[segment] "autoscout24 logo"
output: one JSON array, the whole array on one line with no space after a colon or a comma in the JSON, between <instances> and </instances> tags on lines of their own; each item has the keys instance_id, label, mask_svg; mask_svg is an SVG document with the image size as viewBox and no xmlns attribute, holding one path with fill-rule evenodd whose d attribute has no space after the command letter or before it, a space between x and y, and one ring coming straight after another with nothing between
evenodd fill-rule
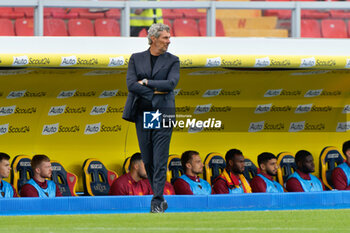
<instances>
[{"instance_id":1,"label":"autoscout24 logo","mask_svg":"<svg viewBox=\"0 0 350 233\"><path fill-rule=\"evenodd\" d=\"M206 120L197 120L196 118L186 117L186 120L174 120L176 116L172 115L167 115L163 114L157 110L158 111L154 111L144 112L143 117L143 128L146 129L156 129L177 127L180 128L195 128L199 129L208 128L221 128L222 124L223 123L219 120L215 120L215 118L209 118Z\"/></svg>"}]
</instances>

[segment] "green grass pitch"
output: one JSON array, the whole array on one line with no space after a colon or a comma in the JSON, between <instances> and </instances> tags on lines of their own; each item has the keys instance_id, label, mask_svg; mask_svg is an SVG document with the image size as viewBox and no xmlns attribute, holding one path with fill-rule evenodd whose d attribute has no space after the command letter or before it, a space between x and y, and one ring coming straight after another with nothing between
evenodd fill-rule
<instances>
[{"instance_id":1,"label":"green grass pitch","mask_svg":"<svg viewBox=\"0 0 350 233\"><path fill-rule=\"evenodd\" d=\"M259 211L237 212L210 212L188 213L143 214L110 214L88 215L66 215L44 216L4 216L0 217L0 232L13 233L84 233L101 232L105 233L116 232L133 232L148 233L171 232L179 232L183 233L190 232L217 232L221 233L226 232L296 232L300 233L309 232L350 232L350 210L340 210L318 210L296 211Z\"/></svg>"}]
</instances>

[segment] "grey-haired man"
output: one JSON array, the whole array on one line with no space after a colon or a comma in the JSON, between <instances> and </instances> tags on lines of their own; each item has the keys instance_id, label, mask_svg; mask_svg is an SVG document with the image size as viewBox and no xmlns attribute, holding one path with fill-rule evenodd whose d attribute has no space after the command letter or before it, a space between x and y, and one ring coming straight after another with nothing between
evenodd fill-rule
<instances>
[{"instance_id":1,"label":"grey-haired man","mask_svg":"<svg viewBox=\"0 0 350 233\"><path fill-rule=\"evenodd\" d=\"M133 122L135 122L140 149L150 183L154 194L151 203L151 213L163 213L167 208L167 203L163 196L163 192L166 179L167 162L169 154L169 148L172 131L172 127L162 127L162 118L169 117L168 120L173 120L175 116L175 96L173 91L179 80L179 58L167 52L168 47L170 43L170 30L168 26L163 24L153 24L148 31L148 39L150 48L143 52L131 54L127 74L127 86L129 92L123 114L123 119Z\"/></svg>"}]
</instances>

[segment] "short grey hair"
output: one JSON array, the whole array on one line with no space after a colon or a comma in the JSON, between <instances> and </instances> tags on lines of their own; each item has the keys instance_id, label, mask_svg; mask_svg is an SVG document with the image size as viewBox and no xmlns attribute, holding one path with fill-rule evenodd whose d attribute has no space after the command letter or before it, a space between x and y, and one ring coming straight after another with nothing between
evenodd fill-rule
<instances>
[{"instance_id":1,"label":"short grey hair","mask_svg":"<svg viewBox=\"0 0 350 233\"><path fill-rule=\"evenodd\" d=\"M160 23L156 23L158 24L152 24L148 31L148 42L150 46L152 43L151 37L154 36L155 38L159 38L160 34L161 31L165 31L170 32L170 27L167 25Z\"/></svg>"}]
</instances>

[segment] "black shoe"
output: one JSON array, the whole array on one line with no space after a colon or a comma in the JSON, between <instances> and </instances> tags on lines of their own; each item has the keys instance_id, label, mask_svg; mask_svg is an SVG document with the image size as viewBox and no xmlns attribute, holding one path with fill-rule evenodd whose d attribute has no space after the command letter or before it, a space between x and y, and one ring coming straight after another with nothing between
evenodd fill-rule
<instances>
[{"instance_id":1,"label":"black shoe","mask_svg":"<svg viewBox=\"0 0 350 233\"><path fill-rule=\"evenodd\" d=\"M164 213L168 208L168 205L166 200L165 199L162 203L161 201L161 206L163 210Z\"/></svg>"},{"instance_id":2,"label":"black shoe","mask_svg":"<svg viewBox=\"0 0 350 233\"><path fill-rule=\"evenodd\" d=\"M164 211L161 206L162 205L151 205L151 211L149 212L154 213L163 213Z\"/></svg>"},{"instance_id":3,"label":"black shoe","mask_svg":"<svg viewBox=\"0 0 350 233\"><path fill-rule=\"evenodd\" d=\"M151 205L151 211L149 212L154 213L164 213L165 211L168 207L168 205L166 201L164 201L159 204L155 204Z\"/></svg>"}]
</instances>

